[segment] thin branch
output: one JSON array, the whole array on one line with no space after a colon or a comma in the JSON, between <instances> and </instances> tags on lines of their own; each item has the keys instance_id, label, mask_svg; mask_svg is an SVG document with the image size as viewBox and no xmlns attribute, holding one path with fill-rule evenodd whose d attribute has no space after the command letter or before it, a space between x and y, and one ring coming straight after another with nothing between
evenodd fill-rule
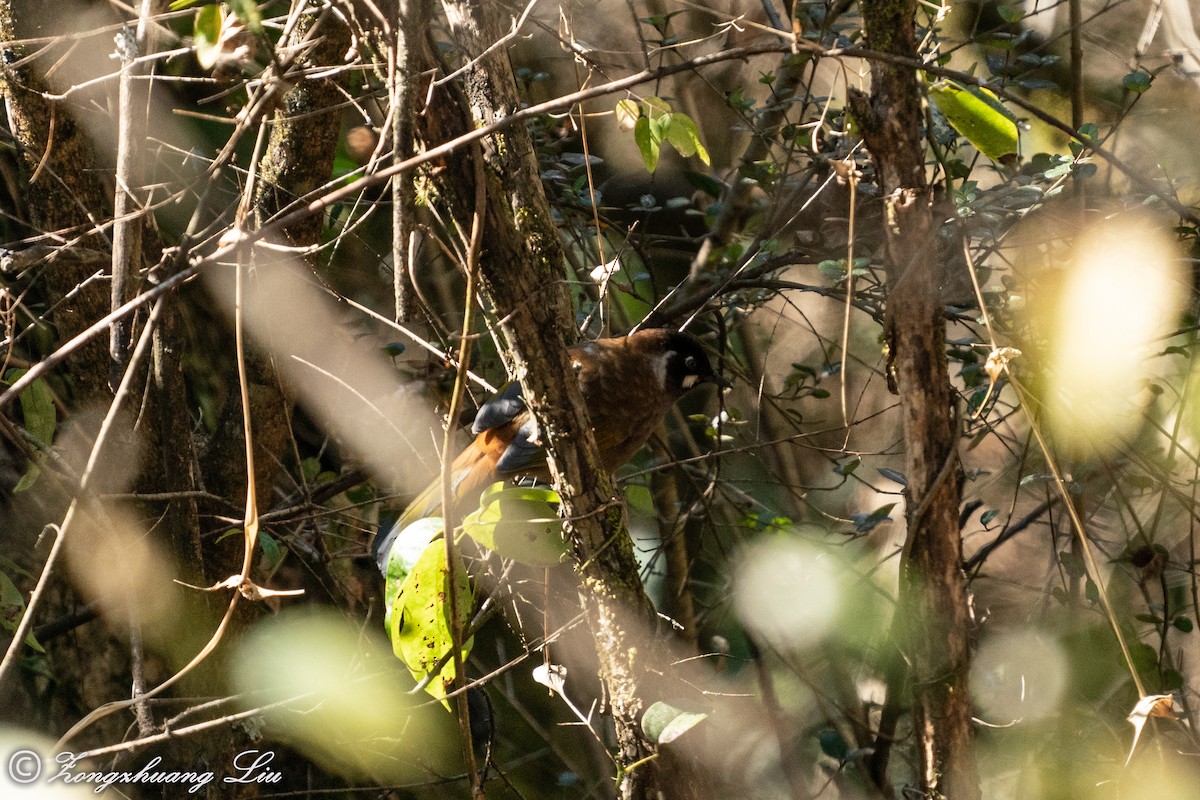
<instances>
[{"instance_id":1,"label":"thin branch","mask_svg":"<svg viewBox=\"0 0 1200 800\"><path fill-rule=\"evenodd\" d=\"M81 503L91 506L94 502L89 493L100 458L119 412L129 396L137 365L146 354L153 330L165 300L155 306L140 337L127 370L102 422L80 480L78 490L69 507L61 525L55 527L56 537L44 567L4 657L0 662L0 687L4 684L5 679L12 668L29 632L32 627L38 605L43 597L47 582L64 544L80 511Z\"/></svg>"},{"instance_id":2,"label":"thin branch","mask_svg":"<svg viewBox=\"0 0 1200 800\"><path fill-rule=\"evenodd\" d=\"M454 425L464 394L471 353L471 334L474 323L475 297L486 212L486 185L481 152L473 160L475 167L475 205L467 261L463 266L466 272L466 287L458 369L451 397L448 416L451 423L445 429L442 448L443 458L440 478L443 515L443 534L448 584L447 588L451 635L451 660L454 671L455 706L457 713L464 759L468 767L473 798L484 797L480 770L475 757L471 733L471 723L462 655L463 633L460 614L458 590L458 568L461 564L456 546L454 522L454 497L451 472Z\"/></svg>"},{"instance_id":3,"label":"thin branch","mask_svg":"<svg viewBox=\"0 0 1200 800\"><path fill-rule=\"evenodd\" d=\"M0 409L15 400L20 391L58 365L72 352L122 317L148 301L190 279L203 269L311 215L319 213L369 187L388 181L394 175L450 155L463 147L512 126L551 112L560 111L589 99L619 92L672 75L732 60L743 60L758 55L789 50L787 46L772 42L725 50L680 63L642 71L626 77L525 108L398 163L307 200L302 198L283 209L275 219L256 230L247 232L235 242L228 242L160 284L114 310L42 360L0 395ZM1184 219L1200 225L1200 215L1168 195L1162 194L1151 180L1074 129L1020 97L969 74L924 63L918 59L892 55L861 48L824 49L810 42L798 39L797 48L827 57L853 57L890 62L922 70L930 74L953 79L965 85L988 88L999 96L1088 147L1098 156L1123 173L1143 190L1156 196Z\"/></svg>"},{"instance_id":4,"label":"thin branch","mask_svg":"<svg viewBox=\"0 0 1200 800\"><path fill-rule=\"evenodd\" d=\"M127 301L142 259L142 221L139 211L142 179L141 154L146 126L147 105L151 88L135 83L134 78L142 69L137 59L153 48L150 21L155 11L156 0L142 0L135 31L126 26L117 37L117 48L122 60L119 87L118 112L118 128L113 215L111 274L111 308L117 309ZM114 387L118 382L127 357L128 320L121 318L114 321L110 329L110 382Z\"/></svg>"},{"instance_id":5,"label":"thin branch","mask_svg":"<svg viewBox=\"0 0 1200 800\"><path fill-rule=\"evenodd\" d=\"M1019 520L1005 527L993 540L982 547L970 558L964 562L964 571L972 578L996 549L1031 526L1059 502L1058 496L1054 495L1040 504Z\"/></svg>"}]
</instances>

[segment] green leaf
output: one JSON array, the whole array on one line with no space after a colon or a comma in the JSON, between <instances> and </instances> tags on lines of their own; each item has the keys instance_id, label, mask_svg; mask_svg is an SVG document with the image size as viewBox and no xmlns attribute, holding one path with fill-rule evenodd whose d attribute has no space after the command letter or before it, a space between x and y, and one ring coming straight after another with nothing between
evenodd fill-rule
<instances>
[{"instance_id":1,"label":"green leaf","mask_svg":"<svg viewBox=\"0 0 1200 800\"><path fill-rule=\"evenodd\" d=\"M556 506L560 499L554 491L546 489L514 486L502 482L491 485L481 496L479 509L465 517L462 530L482 545L504 557L532 566L552 566L561 563L567 551Z\"/></svg>"},{"instance_id":2,"label":"green leaf","mask_svg":"<svg viewBox=\"0 0 1200 800\"><path fill-rule=\"evenodd\" d=\"M651 134L653 139L661 146L662 142L667 141L668 134L674 115L672 114L666 114L662 115L649 117Z\"/></svg>"},{"instance_id":3,"label":"green leaf","mask_svg":"<svg viewBox=\"0 0 1200 800\"><path fill-rule=\"evenodd\" d=\"M723 188L720 182L710 175L691 171L684 172L685 179L694 187L704 192L713 198L718 198L722 195Z\"/></svg>"},{"instance_id":4,"label":"green leaf","mask_svg":"<svg viewBox=\"0 0 1200 800\"><path fill-rule=\"evenodd\" d=\"M696 144L698 140L698 132L694 122L686 114L678 113L673 113L664 117L662 122L664 139L670 143L680 154L686 157L694 154Z\"/></svg>"},{"instance_id":5,"label":"green leaf","mask_svg":"<svg viewBox=\"0 0 1200 800\"><path fill-rule=\"evenodd\" d=\"M449 571L447 567L445 543L439 539L427 545L401 586L394 603L388 624L388 631L395 655L403 662L418 681L433 675L425 690L450 710L446 698L447 690L454 682L454 662L451 657L435 674L438 663L451 653L453 642L451 619ZM474 608L474 595L462 559L457 559L455 566L455 583L453 590L457 603L459 628L465 629ZM465 659L472 647L472 639L462 642L461 657Z\"/></svg>"},{"instance_id":6,"label":"green leaf","mask_svg":"<svg viewBox=\"0 0 1200 800\"><path fill-rule=\"evenodd\" d=\"M970 176L971 172L970 166L960 159L954 159L947 162L946 167L948 175L952 178L961 180Z\"/></svg>"},{"instance_id":7,"label":"green leaf","mask_svg":"<svg viewBox=\"0 0 1200 800\"><path fill-rule=\"evenodd\" d=\"M169 11L178 11L204 2L204 0L173 0L169 5Z\"/></svg>"},{"instance_id":8,"label":"green leaf","mask_svg":"<svg viewBox=\"0 0 1200 800\"><path fill-rule=\"evenodd\" d=\"M37 379L22 391L19 395L25 430L40 442L48 445L53 442L57 420L53 397L48 385L43 379ZM23 369L10 370L6 378L10 384L26 374L27 370Z\"/></svg>"},{"instance_id":9,"label":"green leaf","mask_svg":"<svg viewBox=\"0 0 1200 800\"><path fill-rule=\"evenodd\" d=\"M790 366L801 375L815 378L817 374L816 369L810 365L794 362Z\"/></svg>"},{"instance_id":10,"label":"green leaf","mask_svg":"<svg viewBox=\"0 0 1200 800\"><path fill-rule=\"evenodd\" d=\"M966 87L951 81L939 80L929 88L930 98L952 127L982 153L993 160L999 160L1018 153L1018 129L1014 119L992 92L982 88Z\"/></svg>"},{"instance_id":11,"label":"green leaf","mask_svg":"<svg viewBox=\"0 0 1200 800\"><path fill-rule=\"evenodd\" d=\"M661 146L661 138L655 140L652 131L650 118L646 117L640 117L635 124L634 133L635 142L638 146L647 170L652 173L656 169L659 158Z\"/></svg>"},{"instance_id":12,"label":"green leaf","mask_svg":"<svg viewBox=\"0 0 1200 800\"><path fill-rule=\"evenodd\" d=\"M618 101L616 105L615 110L616 120L620 128L624 129L628 129L635 126L638 118L641 116L639 102L629 98Z\"/></svg>"},{"instance_id":13,"label":"green leaf","mask_svg":"<svg viewBox=\"0 0 1200 800\"><path fill-rule=\"evenodd\" d=\"M672 108L669 102L661 98L654 96L642 97L642 106L645 116L654 119L670 114L672 112Z\"/></svg>"},{"instance_id":14,"label":"green leaf","mask_svg":"<svg viewBox=\"0 0 1200 800\"><path fill-rule=\"evenodd\" d=\"M1149 89L1152 82L1152 76L1146 72L1136 71L1125 75L1122 81L1124 88L1137 94L1141 94Z\"/></svg>"},{"instance_id":15,"label":"green leaf","mask_svg":"<svg viewBox=\"0 0 1200 800\"><path fill-rule=\"evenodd\" d=\"M15 633L26 608L24 596L9 577L4 573L0 571L0 626L11 634ZM26 637L25 642L30 648L40 653L46 652L30 631Z\"/></svg>"},{"instance_id":16,"label":"green leaf","mask_svg":"<svg viewBox=\"0 0 1200 800\"><path fill-rule=\"evenodd\" d=\"M642 155L644 164L649 172L655 172L661 152L662 142L668 138L674 115L668 102L658 97L649 96L643 98L638 106L640 114L634 124L634 138ZM628 106L618 108L618 114L628 113Z\"/></svg>"},{"instance_id":17,"label":"green leaf","mask_svg":"<svg viewBox=\"0 0 1200 800\"><path fill-rule=\"evenodd\" d=\"M827 276L833 278L840 278L845 275L847 271L846 266L847 263L845 259L828 259L818 262L818 269Z\"/></svg>"},{"instance_id":18,"label":"green leaf","mask_svg":"<svg viewBox=\"0 0 1200 800\"><path fill-rule=\"evenodd\" d=\"M7 609L13 608L24 609L24 604L23 595L9 577L4 573L0 571L0 607ZM7 622L6 615L0 617L0 622ZM9 629L15 631L15 627Z\"/></svg>"},{"instance_id":19,"label":"green leaf","mask_svg":"<svg viewBox=\"0 0 1200 800\"><path fill-rule=\"evenodd\" d=\"M194 50L198 61L202 69L209 70L217 63L220 53L219 41L224 17L218 4L204 5L198 12L193 27Z\"/></svg>"},{"instance_id":20,"label":"green leaf","mask_svg":"<svg viewBox=\"0 0 1200 800\"><path fill-rule=\"evenodd\" d=\"M0 555L0 569L8 573L14 574L31 579L35 576L29 570L22 567L10 559Z\"/></svg>"},{"instance_id":21,"label":"green leaf","mask_svg":"<svg viewBox=\"0 0 1200 800\"><path fill-rule=\"evenodd\" d=\"M849 476L853 474L861 464L861 459L854 457L844 463L836 464L833 469L835 473L844 476Z\"/></svg>"},{"instance_id":22,"label":"green leaf","mask_svg":"<svg viewBox=\"0 0 1200 800\"><path fill-rule=\"evenodd\" d=\"M218 535L216 542L218 543L232 536L242 534L242 530L238 528L231 528Z\"/></svg>"},{"instance_id":23,"label":"green leaf","mask_svg":"<svg viewBox=\"0 0 1200 800\"><path fill-rule=\"evenodd\" d=\"M686 157L696 155L706 165L710 165L710 156L699 139L699 131L693 119L688 115L676 112L670 115L666 136L671 145L682 155Z\"/></svg>"},{"instance_id":24,"label":"green leaf","mask_svg":"<svg viewBox=\"0 0 1200 800\"><path fill-rule=\"evenodd\" d=\"M1023 9L1018 6L1007 4L1001 4L996 7L997 12L1006 23L1012 24L1021 20L1025 15Z\"/></svg>"},{"instance_id":25,"label":"green leaf","mask_svg":"<svg viewBox=\"0 0 1200 800\"><path fill-rule=\"evenodd\" d=\"M1172 620L1172 624L1178 631L1185 633L1190 633L1194 629L1193 622L1189 617L1183 616L1178 616Z\"/></svg>"},{"instance_id":26,"label":"green leaf","mask_svg":"<svg viewBox=\"0 0 1200 800\"><path fill-rule=\"evenodd\" d=\"M232 11L247 29L257 34L262 32L262 18L256 2L252 0L226 0Z\"/></svg>"},{"instance_id":27,"label":"green leaf","mask_svg":"<svg viewBox=\"0 0 1200 800\"><path fill-rule=\"evenodd\" d=\"M40 467L35 464L30 464L26 471L19 480L13 489L14 493L24 492L33 487L40 476Z\"/></svg>"},{"instance_id":28,"label":"green leaf","mask_svg":"<svg viewBox=\"0 0 1200 800\"><path fill-rule=\"evenodd\" d=\"M660 745L667 745L707 718L708 714L701 712L691 712L682 710L662 701L656 701L644 712L641 723L642 728L648 740Z\"/></svg>"},{"instance_id":29,"label":"green leaf","mask_svg":"<svg viewBox=\"0 0 1200 800\"><path fill-rule=\"evenodd\" d=\"M321 471L320 459L313 457L309 457L302 460L300 464L300 471L303 478L306 483L312 483Z\"/></svg>"},{"instance_id":30,"label":"green leaf","mask_svg":"<svg viewBox=\"0 0 1200 800\"><path fill-rule=\"evenodd\" d=\"M649 488L642 485L631 484L626 487L626 501L629 507L646 514L655 514L653 497Z\"/></svg>"},{"instance_id":31,"label":"green leaf","mask_svg":"<svg viewBox=\"0 0 1200 800\"><path fill-rule=\"evenodd\" d=\"M258 537L258 542L265 559L264 567L269 571L279 564L283 556L283 552L278 541L273 537L260 530Z\"/></svg>"},{"instance_id":32,"label":"green leaf","mask_svg":"<svg viewBox=\"0 0 1200 800\"><path fill-rule=\"evenodd\" d=\"M444 520L440 517L427 517L418 520L404 528L393 540L387 555L385 575L385 627L390 624L390 618L396 599L404 582L431 541L439 541L444 531Z\"/></svg>"},{"instance_id":33,"label":"green leaf","mask_svg":"<svg viewBox=\"0 0 1200 800\"><path fill-rule=\"evenodd\" d=\"M22 391L19 396L25 430L38 441L47 445L52 445L57 425L57 414L53 399L53 395L47 383L42 379L37 379ZM32 462L14 488L14 492L26 491L34 485L40 475L40 467ZM26 369L13 369L6 374L5 378L9 385L27 373Z\"/></svg>"},{"instance_id":34,"label":"green leaf","mask_svg":"<svg viewBox=\"0 0 1200 800\"><path fill-rule=\"evenodd\" d=\"M1150 673L1156 670L1158 666L1158 653L1153 647L1141 642L1134 642L1130 644L1130 656L1136 668L1141 672L1146 673Z\"/></svg>"},{"instance_id":35,"label":"green leaf","mask_svg":"<svg viewBox=\"0 0 1200 800\"><path fill-rule=\"evenodd\" d=\"M892 503L881 506L868 514L855 514L852 518L855 524L856 531L863 533L869 532L883 522L890 519L890 513L897 503Z\"/></svg>"}]
</instances>

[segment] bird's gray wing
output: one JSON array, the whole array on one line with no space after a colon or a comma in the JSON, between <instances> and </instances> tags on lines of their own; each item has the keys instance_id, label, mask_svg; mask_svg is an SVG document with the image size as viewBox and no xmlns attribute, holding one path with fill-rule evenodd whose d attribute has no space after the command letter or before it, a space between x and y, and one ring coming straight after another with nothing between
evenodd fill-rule
<instances>
[{"instance_id":1,"label":"bird's gray wing","mask_svg":"<svg viewBox=\"0 0 1200 800\"><path fill-rule=\"evenodd\" d=\"M513 421L519 415L527 409L519 381L514 381L509 384L498 394L483 404L476 415L471 429L473 434L477 435L485 431L501 427Z\"/></svg>"}]
</instances>

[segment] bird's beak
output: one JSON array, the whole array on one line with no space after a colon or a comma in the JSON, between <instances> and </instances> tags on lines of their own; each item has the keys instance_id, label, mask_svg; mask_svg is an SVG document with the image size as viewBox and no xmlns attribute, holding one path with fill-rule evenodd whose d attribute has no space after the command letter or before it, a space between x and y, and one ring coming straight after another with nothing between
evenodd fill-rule
<instances>
[{"instance_id":1,"label":"bird's beak","mask_svg":"<svg viewBox=\"0 0 1200 800\"><path fill-rule=\"evenodd\" d=\"M722 388L728 389L733 387L733 382L721 375L713 372L712 374L702 379L702 382L712 383Z\"/></svg>"}]
</instances>

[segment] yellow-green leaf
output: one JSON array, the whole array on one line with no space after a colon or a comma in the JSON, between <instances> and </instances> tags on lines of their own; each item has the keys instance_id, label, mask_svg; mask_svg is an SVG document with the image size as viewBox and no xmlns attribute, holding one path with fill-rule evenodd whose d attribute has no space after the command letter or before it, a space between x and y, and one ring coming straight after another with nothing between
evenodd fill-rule
<instances>
[{"instance_id":1,"label":"yellow-green leaf","mask_svg":"<svg viewBox=\"0 0 1200 800\"><path fill-rule=\"evenodd\" d=\"M10 578L4 573L0 571L0 625L11 634L15 633L25 612L26 607L23 595ZM25 639L25 643L32 649L39 653L45 652L42 646L38 643L31 629Z\"/></svg>"},{"instance_id":2,"label":"yellow-green leaf","mask_svg":"<svg viewBox=\"0 0 1200 800\"><path fill-rule=\"evenodd\" d=\"M659 158L661 146L661 137L657 138L653 135L656 126L652 126L649 117L639 117L634 127L634 137L642 156L646 168L650 173L655 171Z\"/></svg>"},{"instance_id":3,"label":"yellow-green leaf","mask_svg":"<svg viewBox=\"0 0 1200 800\"><path fill-rule=\"evenodd\" d=\"M672 108L669 102L661 98L654 96L642 97L642 106L644 110L644 115L652 119L657 118L672 112Z\"/></svg>"},{"instance_id":4,"label":"yellow-green leaf","mask_svg":"<svg viewBox=\"0 0 1200 800\"><path fill-rule=\"evenodd\" d=\"M504 557L533 566L551 566L561 563L566 552L561 523L555 506L559 501L558 494L548 489L510 486L504 483L496 483L482 494L479 509L466 517L463 523L463 531L482 545Z\"/></svg>"},{"instance_id":5,"label":"yellow-green leaf","mask_svg":"<svg viewBox=\"0 0 1200 800\"><path fill-rule=\"evenodd\" d=\"M453 647L450 598L451 592L444 542L438 540L427 545L401 586L394 602L388 626L388 631L394 653L408 668L417 681L433 675L425 690L449 709L445 697L455 678L453 658L447 658ZM454 593L457 605L459 629L465 629L473 612L474 596L464 565L459 558L455 565ZM472 647L472 639L462 642L461 657L465 659ZM436 665L444 659L446 663L439 670Z\"/></svg>"},{"instance_id":6,"label":"yellow-green leaf","mask_svg":"<svg viewBox=\"0 0 1200 800\"><path fill-rule=\"evenodd\" d=\"M670 115L670 119L666 133L667 139L680 154L686 157L696 154L707 166L710 162L709 154L700 141L698 129L693 119L688 115L676 112Z\"/></svg>"},{"instance_id":7,"label":"yellow-green leaf","mask_svg":"<svg viewBox=\"0 0 1200 800\"><path fill-rule=\"evenodd\" d=\"M22 391L19 396L23 419L23 426L28 433L39 442L47 445L52 444L57 425L57 416L52 393L44 379L37 379ZM40 474L40 467L35 463L30 465L12 491L17 492L25 491L33 486ZM9 371L5 377L10 384L25 374L27 369L14 369Z\"/></svg>"},{"instance_id":8,"label":"yellow-green leaf","mask_svg":"<svg viewBox=\"0 0 1200 800\"><path fill-rule=\"evenodd\" d=\"M965 87L952 81L940 80L930 87L929 94L932 101L953 128L986 156L994 160L999 160L1018 153L1018 128L1013 117L992 92L980 87Z\"/></svg>"},{"instance_id":9,"label":"yellow-green leaf","mask_svg":"<svg viewBox=\"0 0 1200 800\"><path fill-rule=\"evenodd\" d=\"M209 70L216 64L220 54L219 42L223 21L223 15L218 5L212 4L203 6L198 12L193 26L194 48L197 59L202 69Z\"/></svg>"},{"instance_id":10,"label":"yellow-green leaf","mask_svg":"<svg viewBox=\"0 0 1200 800\"><path fill-rule=\"evenodd\" d=\"M385 582L385 628L389 625L396 598L404 582L419 560L431 541L440 543L444 530L444 520L440 517L426 517L409 524L393 540L386 555Z\"/></svg>"},{"instance_id":11,"label":"yellow-green leaf","mask_svg":"<svg viewBox=\"0 0 1200 800\"><path fill-rule=\"evenodd\" d=\"M637 101L628 98L620 101L616 104L615 111L616 120L620 128L624 130L632 129L635 125L640 115L640 107Z\"/></svg>"},{"instance_id":12,"label":"yellow-green leaf","mask_svg":"<svg viewBox=\"0 0 1200 800\"><path fill-rule=\"evenodd\" d=\"M253 0L226 0L233 12L246 28L255 33L260 33L262 28L262 18L256 2Z\"/></svg>"},{"instance_id":13,"label":"yellow-green leaf","mask_svg":"<svg viewBox=\"0 0 1200 800\"><path fill-rule=\"evenodd\" d=\"M25 430L40 442L46 444L52 443L56 429L57 418L52 394L46 382L42 379L36 379L19 394ZM27 370L23 369L10 370L6 378L10 384L26 374Z\"/></svg>"},{"instance_id":14,"label":"yellow-green leaf","mask_svg":"<svg viewBox=\"0 0 1200 800\"><path fill-rule=\"evenodd\" d=\"M648 487L641 485L631 484L626 486L625 492L627 505L632 509L634 509L645 514L655 514L655 509L653 495Z\"/></svg>"}]
</instances>

